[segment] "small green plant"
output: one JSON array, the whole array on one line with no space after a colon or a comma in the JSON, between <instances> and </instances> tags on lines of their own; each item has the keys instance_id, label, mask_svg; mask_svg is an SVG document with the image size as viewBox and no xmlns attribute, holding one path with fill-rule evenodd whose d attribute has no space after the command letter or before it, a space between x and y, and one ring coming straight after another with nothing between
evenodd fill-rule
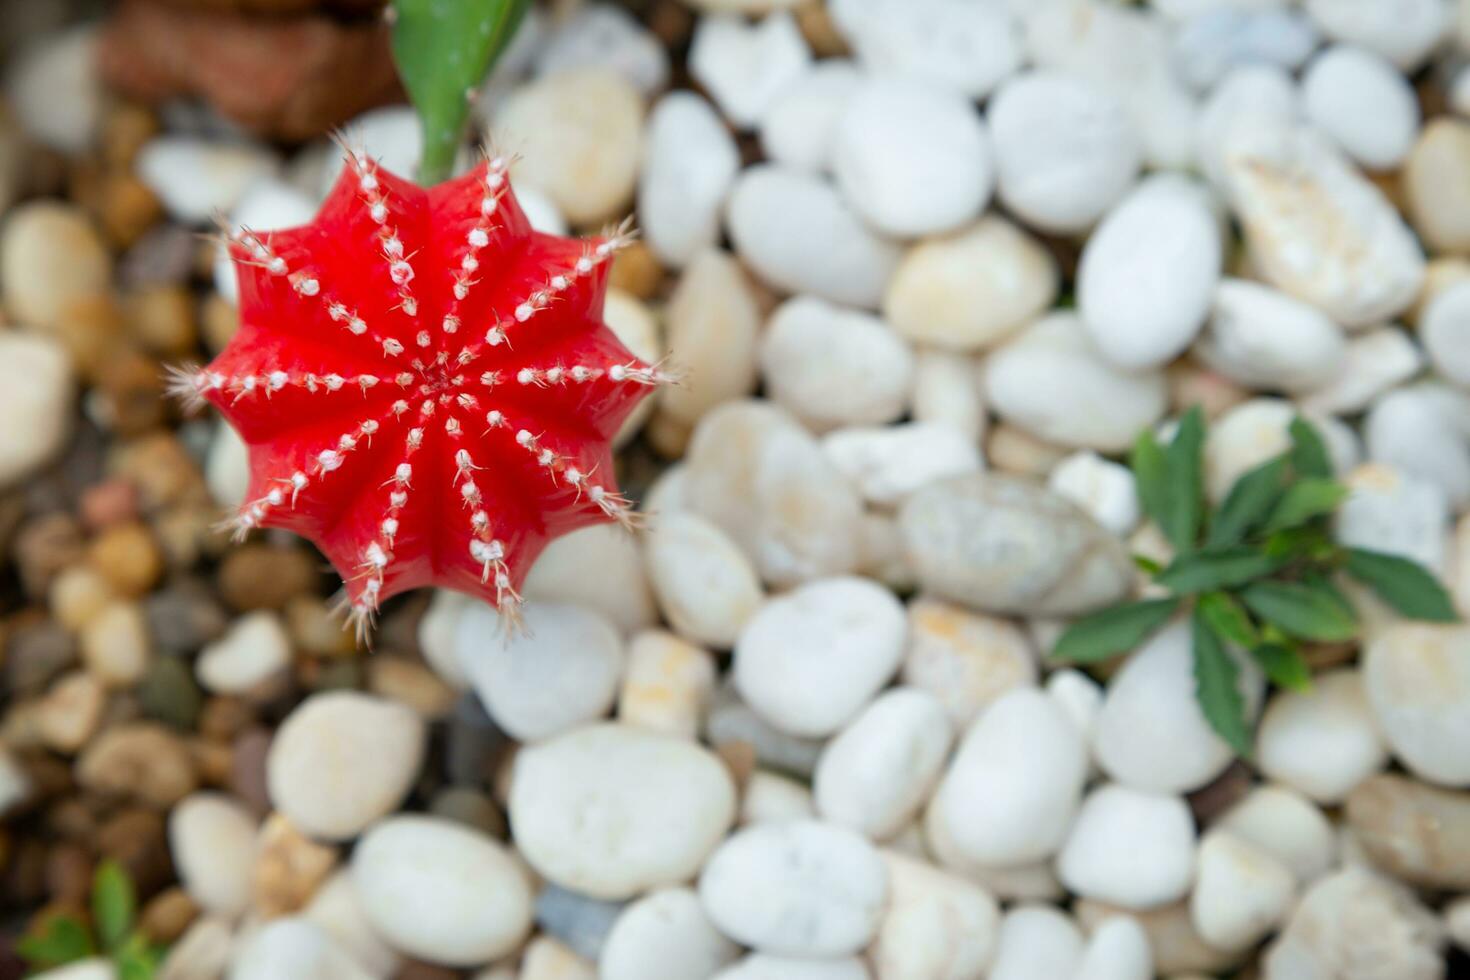
<instances>
[{"instance_id":1,"label":"small green plant","mask_svg":"<svg viewBox=\"0 0 1470 980\"><path fill-rule=\"evenodd\" d=\"M59 915L49 919L40 933L21 939L15 949L34 971L42 971L103 954L114 963L119 980L152 980L167 950L151 941L136 926L136 896L132 881L117 862L109 859L101 862L95 871L91 894L92 930L79 917Z\"/></svg>"},{"instance_id":2,"label":"small green plant","mask_svg":"<svg viewBox=\"0 0 1470 980\"><path fill-rule=\"evenodd\" d=\"M1458 619L1448 594L1428 571L1403 557L1339 545L1333 537L1330 518L1349 491L1333 479L1330 458L1316 429L1299 417L1290 424L1291 448L1240 476L1217 509L1206 505L1202 459L1206 425L1198 406L1184 415L1171 442L1164 446L1147 430L1136 439L1131 460L1142 508L1170 541L1176 556L1166 567L1139 556L1135 560L1168 595L1117 605L1075 621L1056 642L1054 657L1077 663L1094 662L1133 650L1179 611L1190 610L1196 697L1211 726L1240 756L1250 755L1251 732L1237 682L1239 667L1227 651L1232 644L1249 652L1270 682L1292 691L1310 686L1310 672L1301 652L1301 643L1350 641L1359 633L1354 606L1332 580L1340 572L1364 584L1403 616L1420 620L1450 623Z\"/></svg>"},{"instance_id":3,"label":"small green plant","mask_svg":"<svg viewBox=\"0 0 1470 980\"><path fill-rule=\"evenodd\" d=\"M395 0L391 7L393 56L400 75L419 116L424 138L419 181L427 187L449 178L463 136L471 99L494 62L510 40L530 4L530 0Z\"/></svg>"}]
</instances>

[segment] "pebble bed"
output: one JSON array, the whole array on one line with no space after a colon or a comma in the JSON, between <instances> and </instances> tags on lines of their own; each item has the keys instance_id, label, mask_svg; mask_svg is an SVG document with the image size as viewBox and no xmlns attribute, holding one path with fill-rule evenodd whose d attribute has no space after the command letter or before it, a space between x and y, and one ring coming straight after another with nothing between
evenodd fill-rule
<instances>
[{"instance_id":1,"label":"pebble bed","mask_svg":"<svg viewBox=\"0 0 1470 980\"><path fill-rule=\"evenodd\" d=\"M231 546L212 525L244 493L244 447L213 418L182 420L162 396L161 365L218 350L236 326L232 269L200 233L216 213L261 231L309 220L340 164L325 138L289 151L249 140L198 106L141 107L99 84L91 25L31 38L6 71L0 133L0 555L7 569L0 622L0 911L12 934L57 911L84 909L93 863L115 857L138 884L145 933L172 946L161 980L1203 980L1441 980L1470 963L1470 626L1409 624L1365 600L1362 643L1311 646L1311 691L1270 693L1258 671L1240 673L1256 732L1253 759L1237 762L1195 706L1188 626L1171 624L1129 655L1092 670L1060 669L1045 656L1067 619L1138 592L1132 554L1168 558L1121 459L1137 433L1204 406L1208 494L1284 448L1295 413L1316 422L1351 493L1336 522L1341 541L1408 556L1435 571L1470 615L1470 69L1470 4L1448 0L1158 0L1141 6L1078 0L663 0L624 7L588 1L534 11L474 104L501 149L519 154L514 187L537 228L567 234L635 214L643 240L616 261L605 319L641 358L672 357L687 381L650 399L621 433L623 481L651 517L645 533L593 526L553 542L527 581L526 634L506 635L490 607L451 593L409 595L388 605L371 654L356 649L328 612L333 584L309 546L276 532ZM346 132L395 171L411 172L420 151L412 110L392 105L355 119ZM96 959L44 975L51 980L115 980Z\"/></svg>"}]
</instances>

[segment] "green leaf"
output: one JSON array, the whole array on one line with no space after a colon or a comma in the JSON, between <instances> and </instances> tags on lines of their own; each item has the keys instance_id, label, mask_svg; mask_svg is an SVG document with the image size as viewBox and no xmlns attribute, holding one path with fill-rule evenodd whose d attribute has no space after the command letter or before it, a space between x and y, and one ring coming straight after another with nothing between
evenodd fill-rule
<instances>
[{"instance_id":1,"label":"green leaf","mask_svg":"<svg viewBox=\"0 0 1470 980\"><path fill-rule=\"evenodd\" d=\"M1169 491L1164 520L1160 526L1178 553L1194 548L1204 508L1202 451L1205 434L1205 424L1202 409L1197 405L1190 408L1182 417L1173 440L1165 455L1165 471L1168 481Z\"/></svg>"},{"instance_id":2,"label":"green leaf","mask_svg":"<svg viewBox=\"0 0 1470 980\"><path fill-rule=\"evenodd\" d=\"M1132 560L1135 566L1144 572L1151 576L1156 575L1163 570L1163 565L1157 561L1144 555L1134 554Z\"/></svg>"},{"instance_id":3,"label":"green leaf","mask_svg":"<svg viewBox=\"0 0 1470 980\"><path fill-rule=\"evenodd\" d=\"M1311 686L1310 669L1299 651L1293 646L1277 643L1262 643L1252 648L1252 654L1272 683L1287 690L1302 692L1309 690Z\"/></svg>"},{"instance_id":4,"label":"green leaf","mask_svg":"<svg viewBox=\"0 0 1470 980\"><path fill-rule=\"evenodd\" d=\"M1347 552L1346 573L1370 587L1381 599L1408 618L1437 622L1457 622L1459 617L1448 594L1432 574L1414 562L1398 556L1362 549L1349 548Z\"/></svg>"},{"instance_id":5,"label":"green leaf","mask_svg":"<svg viewBox=\"0 0 1470 980\"><path fill-rule=\"evenodd\" d=\"M1320 435L1314 426L1301 416L1296 416L1290 424L1289 431L1292 445L1290 456L1296 475L1301 478L1330 478L1334 472L1331 457Z\"/></svg>"},{"instance_id":6,"label":"green leaf","mask_svg":"<svg viewBox=\"0 0 1470 980\"><path fill-rule=\"evenodd\" d=\"M471 95L515 32L531 0L395 0L392 7L392 52L400 76L419 115L425 139L419 180L427 186L448 178L463 137Z\"/></svg>"},{"instance_id":7,"label":"green leaf","mask_svg":"<svg viewBox=\"0 0 1470 980\"><path fill-rule=\"evenodd\" d=\"M1169 565L1154 581L1178 594L1187 594L1240 586L1270 574L1282 565L1282 560L1243 546L1215 551L1209 550L1184 554Z\"/></svg>"},{"instance_id":8,"label":"green leaf","mask_svg":"<svg viewBox=\"0 0 1470 980\"><path fill-rule=\"evenodd\" d=\"M1287 476L1287 461L1285 457L1275 457L1245 473L1235 482L1212 520L1206 546L1223 547L1240 543L1270 512L1281 496Z\"/></svg>"},{"instance_id":9,"label":"green leaf","mask_svg":"<svg viewBox=\"0 0 1470 980\"><path fill-rule=\"evenodd\" d=\"M1238 688L1239 668L1200 610L1196 610L1192 620L1193 656L1197 700L1205 717L1216 732L1243 758L1251 754L1252 740L1244 703Z\"/></svg>"},{"instance_id":10,"label":"green leaf","mask_svg":"<svg viewBox=\"0 0 1470 980\"><path fill-rule=\"evenodd\" d=\"M1235 644L1250 649L1261 641L1259 635L1245 608L1230 594L1223 592L1210 592L1200 598L1196 607L1198 612L1222 642Z\"/></svg>"},{"instance_id":11,"label":"green leaf","mask_svg":"<svg viewBox=\"0 0 1470 980\"><path fill-rule=\"evenodd\" d=\"M92 956L96 951L91 938L83 924L78 920L69 916L60 915L50 919L40 934L22 938L14 944L16 952L33 967L43 969L59 966Z\"/></svg>"},{"instance_id":12,"label":"green leaf","mask_svg":"<svg viewBox=\"0 0 1470 980\"><path fill-rule=\"evenodd\" d=\"M120 865L114 860L108 859L99 863L94 876L92 894L92 906L94 923L102 948L110 952L119 948L132 929L136 908L135 892L131 881Z\"/></svg>"},{"instance_id":13,"label":"green leaf","mask_svg":"<svg viewBox=\"0 0 1470 980\"><path fill-rule=\"evenodd\" d=\"M1317 561L1326 560L1336 555L1339 549L1325 528L1313 524L1273 532L1264 544L1265 553L1284 559L1307 559Z\"/></svg>"},{"instance_id":14,"label":"green leaf","mask_svg":"<svg viewBox=\"0 0 1470 980\"><path fill-rule=\"evenodd\" d=\"M1251 584L1241 591L1241 598L1253 613L1292 636L1327 642L1348 640L1356 635L1357 625L1355 613L1336 591L1324 583L1263 581Z\"/></svg>"},{"instance_id":15,"label":"green leaf","mask_svg":"<svg viewBox=\"0 0 1470 980\"><path fill-rule=\"evenodd\" d=\"M1170 490L1165 453L1150 430L1145 429L1135 439L1130 461L1141 505L1146 515L1162 529L1165 524L1169 508Z\"/></svg>"},{"instance_id":16,"label":"green leaf","mask_svg":"<svg viewBox=\"0 0 1470 980\"><path fill-rule=\"evenodd\" d=\"M1133 649L1164 623L1179 606L1180 600L1173 598L1140 601L1114 606L1074 621L1058 640L1053 652L1054 658L1081 663L1098 661Z\"/></svg>"},{"instance_id":17,"label":"green leaf","mask_svg":"<svg viewBox=\"0 0 1470 980\"><path fill-rule=\"evenodd\" d=\"M1311 477L1303 479L1289 487L1271 512L1266 524L1267 531L1278 531L1300 526L1315 518L1334 512L1349 493L1348 488L1332 479Z\"/></svg>"}]
</instances>

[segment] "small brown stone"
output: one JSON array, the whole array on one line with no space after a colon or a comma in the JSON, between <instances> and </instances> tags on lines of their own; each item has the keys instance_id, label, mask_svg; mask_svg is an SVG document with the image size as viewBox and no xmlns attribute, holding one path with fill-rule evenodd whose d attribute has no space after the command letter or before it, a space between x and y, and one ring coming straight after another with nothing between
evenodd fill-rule
<instances>
[{"instance_id":1,"label":"small brown stone","mask_svg":"<svg viewBox=\"0 0 1470 980\"><path fill-rule=\"evenodd\" d=\"M73 362L87 380L95 380L121 342L124 334L124 321L112 295L79 298L68 303L64 315L51 329L58 340L66 349Z\"/></svg>"},{"instance_id":2,"label":"small brown stone","mask_svg":"<svg viewBox=\"0 0 1470 980\"><path fill-rule=\"evenodd\" d=\"M648 245L640 239L618 252L614 259L608 281L609 287L623 290L643 300L648 300L658 295L665 276L665 271Z\"/></svg>"},{"instance_id":3,"label":"small brown stone","mask_svg":"<svg viewBox=\"0 0 1470 980\"><path fill-rule=\"evenodd\" d=\"M98 369L92 398L88 403L89 413L99 426L124 436L140 434L159 426L166 420L168 408L165 397L162 366L154 359L126 345L119 345Z\"/></svg>"},{"instance_id":4,"label":"small brown stone","mask_svg":"<svg viewBox=\"0 0 1470 980\"><path fill-rule=\"evenodd\" d=\"M344 628L340 618L334 615L326 601L315 595L300 594L290 598L285 607L286 624L294 645L306 654L322 657L352 657L359 652L352 633Z\"/></svg>"},{"instance_id":5,"label":"small brown stone","mask_svg":"<svg viewBox=\"0 0 1470 980\"><path fill-rule=\"evenodd\" d=\"M173 886L162 891L144 905L139 915L139 929L154 943L168 945L177 940L199 915L200 909L181 887Z\"/></svg>"},{"instance_id":6,"label":"small brown stone","mask_svg":"<svg viewBox=\"0 0 1470 980\"><path fill-rule=\"evenodd\" d=\"M79 784L90 791L135 799L158 808L167 808L178 802L196 787L198 780L190 754L183 740L163 726L152 722L140 722L107 729L91 742L76 763L75 776Z\"/></svg>"},{"instance_id":7,"label":"small brown stone","mask_svg":"<svg viewBox=\"0 0 1470 980\"><path fill-rule=\"evenodd\" d=\"M417 960L405 959L400 966L394 980L458 980L460 974L454 970L446 967Z\"/></svg>"},{"instance_id":8,"label":"small brown stone","mask_svg":"<svg viewBox=\"0 0 1470 980\"><path fill-rule=\"evenodd\" d=\"M63 677L53 684L41 702L37 718L41 736L49 748L64 755L76 754L98 729L107 697L105 688L89 673L77 671Z\"/></svg>"},{"instance_id":9,"label":"small brown stone","mask_svg":"<svg viewBox=\"0 0 1470 980\"><path fill-rule=\"evenodd\" d=\"M1372 861L1391 875L1421 887L1462 891L1470 889L1470 793L1437 788L1400 775L1380 774L1361 782L1348 796L1345 810L1347 823Z\"/></svg>"},{"instance_id":10,"label":"small brown stone","mask_svg":"<svg viewBox=\"0 0 1470 980\"><path fill-rule=\"evenodd\" d=\"M407 705L427 721L434 721L445 717L453 706L457 693L423 663L404 657L378 655L367 658L368 688L372 692Z\"/></svg>"},{"instance_id":11,"label":"small brown stone","mask_svg":"<svg viewBox=\"0 0 1470 980\"><path fill-rule=\"evenodd\" d=\"M142 596L157 582L164 568L163 558L151 532L146 525L136 522L128 522L107 527L93 542L88 551L89 561L108 581L119 595L129 597Z\"/></svg>"},{"instance_id":12,"label":"small brown stone","mask_svg":"<svg viewBox=\"0 0 1470 980\"><path fill-rule=\"evenodd\" d=\"M164 817L159 812L139 807L129 807L120 811L105 822L99 830L96 845L99 855L116 860L131 878L140 898L151 895L173 878L173 870L167 841Z\"/></svg>"},{"instance_id":13,"label":"small brown stone","mask_svg":"<svg viewBox=\"0 0 1470 980\"><path fill-rule=\"evenodd\" d=\"M116 171L105 174L98 183L95 205L98 222L110 243L117 248L126 249L141 239L146 232L164 217L162 203L150 188L130 172Z\"/></svg>"},{"instance_id":14,"label":"small brown stone","mask_svg":"<svg viewBox=\"0 0 1470 980\"><path fill-rule=\"evenodd\" d=\"M715 751L730 773L737 787L744 787L757 766L757 758L755 747L749 742L742 740L732 740L716 746Z\"/></svg>"},{"instance_id":15,"label":"small brown stone","mask_svg":"<svg viewBox=\"0 0 1470 980\"><path fill-rule=\"evenodd\" d=\"M272 737L270 730L259 728L254 728L240 734L233 742L232 765L228 786L232 793L239 798L258 814L269 812L270 802L266 771L266 761Z\"/></svg>"},{"instance_id":16,"label":"small brown stone","mask_svg":"<svg viewBox=\"0 0 1470 980\"><path fill-rule=\"evenodd\" d=\"M138 516L139 500L137 489L130 481L119 479L110 479L83 489L79 503L79 514L84 525L91 530L96 531L134 520Z\"/></svg>"},{"instance_id":17,"label":"small brown stone","mask_svg":"<svg viewBox=\"0 0 1470 980\"><path fill-rule=\"evenodd\" d=\"M178 655L194 654L207 643L222 635L228 622L226 613L201 580L190 578L171 582L145 599L145 614L153 640L163 651Z\"/></svg>"},{"instance_id":18,"label":"small brown stone","mask_svg":"<svg viewBox=\"0 0 1470 980\"><path fill-rule=\"evenodd\" d=\"M442 789L429 801L429 812L479 830L495 838L505 839L508 829L504 815L491 799L477 789L461 786L450 786Z\"/></svg>"},{"instance_id":19,"label":"small brown stone","mask_svg":"<svg viewBox=\"0 0 1470 980\"><path fill-rule=\"evenodd\" d=\"M659 455L666 459L677 459L683 455L692 436L692 425L661 409L654 412L644 430L648 442Z\"/></svg>"},{"instance_id":20,"label":"small brown stone","mask_svg":"<svg viewBox=\"0 0 1470 980\"><path fill-rule=\"evenodd\" d=\"M109 105L103 120L101 136L101 153L105 165L114 170L130 170L138 151L160 131L161 125L157 115L153 111L142 105L118 100Z\"/></svg>"},{"instance_id":21,"label":"small brown stone","mask_svg":"<svg viewBox=\"0 0 1470 980\"><path fill-rule=\"evenodd\" d=\"M256 17L242 14L180 8L147 0L126 0L116 5L103 33L99 58L104 77L123 92L150 103L181 95L201 96L225 116L258 133L293 141L313 137L375 106L396 100L401 91L391 57L388 26L379 19L342 22L315 13L291 17Z\"/></svg>"},{"instance_id":22,"label":"small brown stone","mask_svg":"<svg viewBox=\"0 0 1470 980\"><path fill-rule=\"evenodd\" d=\"M233 750L231 744L200 738L188 740L188 746L195 770L198 774L201 782L210 786L223 787L229 784L233 769Z\"/></svg>"},{"instance_id":23,"label":"small brown stone","mask_svg":"<svg viewBox=\"0 0 1470 980\"><path fill-rule=\"evenodd\" d=\"M172 508L156 516L153 521L153 528L166 561L171 568L186 569L194 566L205 556L216 556L226 550L229 545L228 537L217 529L220 511L216 504L205 502L197 502Z\"/></svg>"},{"instance_id":24,"label":"small brown stone","mask_svg":"<svg viewBox=\"0 0 1470 980\"><path fill-rule=\"evenodd\" d=\"M203 737L219 740L231 740L255 722L255 710L243 699L224 695L210 697L205 701L198 722L199 732Z\"/></svg>"},{"instance_id":25,"label":"small brown stone","mask_svg":"<svg viewBox=\"0 0 1470 980\"><path fill-rule=\"evenodd\" d=\"M239 328L239 314L237 308L217 293L210 293L203 302L200 312L201 331L206 347L211 351L217 353L223 349Z\"/></svg>"},{"instance_id":26,"label":"small brown stone","mask_svg":"<svg viewBox=\"0 0 1470 980\"><path fill-rule=\"evenodd\" d=\"M51 834L60 839L87 842L94 841L100 822L90 799L77 796L72 796L57 800L48 807L45 814L45 827Z\"/></svg>"},{"instance_id":27,"label":"small brown stone","mask_svg":"<svg viewBox=\"0 0 1470 980\"><path fill-rule=\"evenodd\" d=\"M123 308L126 325L130 334L147 349L162 356L181 357L193 351L198 341L198 330L195 314L195 303L187 288L181 284L161 284L140 288L124 298Z\"/></svg>"},{"instance_id":28,"label":"small brown stone","mask_svg":"<svg viewBox=\"0 0 1470 980\"><path fill-rule=\"evenodd\" d=\"M280 547L260 542L253 542L234 549L224 559L217 574L218 591L226 603L237 610L280 609L292 598L305 593L314 593L320 579L319 559L296 547Z\"/></svg>"},{"instance_id":29,"label":"small brown stone","mask_svg":"<svg viewBox=\"0 0 1470 980\"><path fill-rule=\"evenodd\" d=\"M114 689L130 687L143 679L152 655L144 616L138 603L126 600L113 600L105 605L88 623L80 635L81 652L88 671L104 685Z\"/></svg>"},{"instance_id":30,"label":"small brown stone","mask_svg":"<svg viewBox=\"0 0 1470 980\"><path fill-rule=\"evenodd\" d=\"M9 631L9 638L5 648L4 675L7 692L19 696L39 693L50 681L77 660L78 648L75 640L57 623L49 620L14 625Z\"/></svg>"},{"instance_id":31,"label":"small brown stone","mask_svg":"<svg viewBox=\"0 0 1470 980\"><path fill-rule=\"evenodd\" d=\"M296 912L308 902L336 864L338 851L333 847L312 841L294 827L284 815L275 812L266 819L257 838L252 888L254 908L264 918L274 918Z\"/></svg>"},{"instance_id":32,"label":"small brown stone","mask_svg":"<svg viewBox=\"0 0 1470 980\"><path fill-rule=\"evenodd\" d=\"M833 58L850 56L850 51L845 38L834 22L826 4L819 2L811 2L799 6L795 12L798 27L817 58Z\"/></svg>"},{"instance_id":33,"label":"small brown stone","mask_svg":"<svg viewBox=\"0 0 1470 980\"><path fill-rule=\"evenodd\" d=\"M58 512L39 517L23 525L17 535L13 548L13 555L24 591L32 598L41 598L46 594L52 578L65 567L77 563L83 556L85 547L81 526L71 515Z\"/></svg>"},{"instance_id":34,"label":"small brown stone","mask_svg":"<svg viewBox=\"0 0 1470 980\"><path fill-rule=\"evenodd\" d=\"M45 873L47 893L54 902L79 904L85 906L90 893L93 870L93 860L86 847L78 843L63 842L51 848L47 856Z\"/></svg>"}]
</instances>

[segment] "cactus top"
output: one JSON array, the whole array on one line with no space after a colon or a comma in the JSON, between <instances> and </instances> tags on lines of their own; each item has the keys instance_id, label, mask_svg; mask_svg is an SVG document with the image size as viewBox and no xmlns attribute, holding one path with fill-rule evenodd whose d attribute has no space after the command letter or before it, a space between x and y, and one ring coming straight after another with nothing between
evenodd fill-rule
<instances>
[{"instance_id":1,"label":"cactus top","mask_svg":"<svg viewBox=\"0 0 1470 980\"><path fill-rule=\"evenodd\" d=\"M343 172L312 224L290 230L233 234L229 246L240 284L240 330L206 368L177 370L173 387L185 399L213 404L249 446L250 482L245 502L230 523L239 536L256 527L283 527L314 541L343 577L351 617L363 633L383 600L406 589L434 584L480 596L514 618L525 573L549 539L598 520L631 521L631 509L614 484L611 440L623 419L664 373L632 356L601 320L608 268L625 235L580 241L534 232L511 191L505 159L492 155L469 173L426 190L389 172L361 153L349 153Z\"/></svg>"}]
</instances>

